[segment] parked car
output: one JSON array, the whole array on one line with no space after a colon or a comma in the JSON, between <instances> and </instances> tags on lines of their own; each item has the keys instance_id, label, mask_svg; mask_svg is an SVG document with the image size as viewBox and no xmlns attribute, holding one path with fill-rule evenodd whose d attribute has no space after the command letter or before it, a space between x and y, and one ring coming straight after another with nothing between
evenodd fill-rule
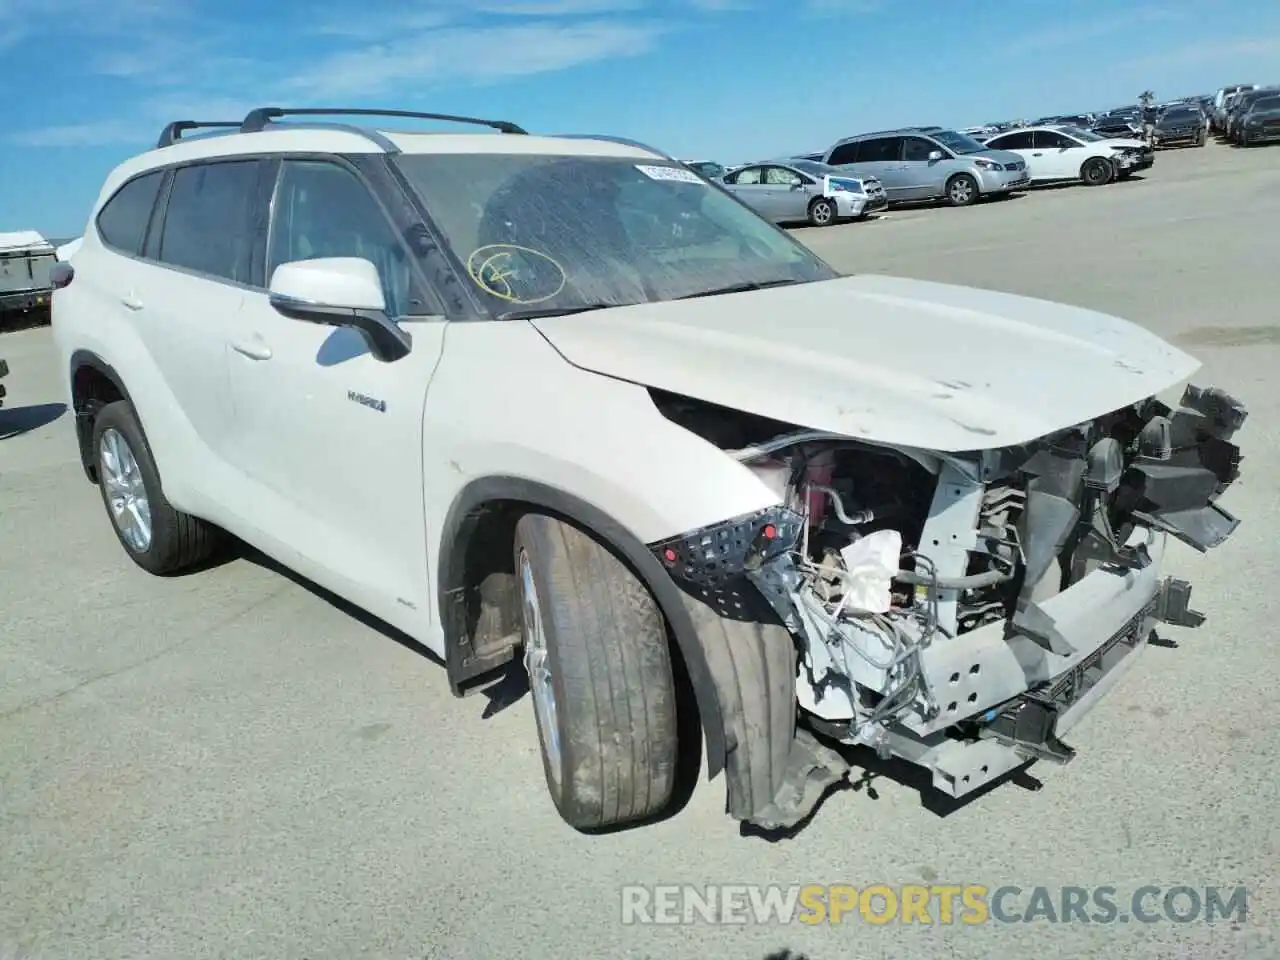
<instances>
[{"instance_id":1,"label":"parked car","mask_svg":"<svg viewBox=\"0 0 1280 960\"><path fill-rule=\"evenodd\" d=\"M1226 138L1233 143L1240 143L1240 121L1249 110L1253 103L1260 99L1276 95L1280 89L1272 86L1258 86L1250 90L1242 92L1234 96L1227 111L1226 122Z\"/></svg>"},{"instance_id":2,"label":"parked car","mask_svg":"<svg viewBox=\"0 0 1280 960\"><path fill-rule=\"evenodd\" d=\"M1143 133L1141 114L1141 109L1137 107L1132 107L1109 112L1098 117L1091 129L1100 135L1109 138L1142 139Z\"/></svg>"},{"instance_id":3,"label":"parked car","mask_svg":"<svg viewBox=\"0 0 1280 960\"><path fill-rule=\"evenodd\" d=\"M1155 122L1154 147L1169 147L1179 145L1192 145L1202 148L1208 140L1204 115L1197 105L1178 103L1169 106L1162 110Z\"/></svg>"},{"instance_id":4,"label":"parked car","mask_svg":"<svg viewBox=\"0 0 1280 960\"><path fill-rule=\"evenodd\" d=\"M1042 118L1034 122L1034 126L1041 127L1049 127L1068 126L1088 128L1093 124L1096 118L1089 114L1077 114L1073 115L1062 115Z\"/></svg>"},{"instance_id":5,"label":"parked car","mask_svg":"<svg viewBox=\"0 0 1280 960\"><path fill-rule=\"evenodd\" d=\"M1239 122L1239 143L1241 147L1250 147L1280 140L1280 90L1271 95L1259 98L1253 102Z\"/></svg>"},{"instance_id":6,"label":"parked car","mask_svg":"<svg viewBox=\"0 0 1280 960\"><path fill-rule=\"evenodd\" d=\"M1212 132L1222 135L1226 133L1226 111L1231 97L1240 92L1254 88L1254 84L1235 84L1220 88L1215 94L1212 102L1211 113L1211 122Z\"/></svg>"},{"instance_id":7,"label":"parked car","mask_svg":"<svg viewBox=\"0 0 1280 960\"><path fill-rule=\"evenodd\" d=\"M39 232L27 230L0 234L0 321L17 317L27 318L47 314L52 289L50 272L57 259L54 248Z\"/></svg>"},{"instance_id":8,"label":"parked car","mask_svg":"<svg viewBox=\"0 0 1280 960\"><path fill-rule=\"evenodd\" d=\"M85 469L128 561L155 575L195 569L228 532L420 642L442 659L456 695L517 658L523 659L547 787L561 818L581 830L648 821L673 803L681 757L701 754L710 776L725 772L728 814L765 827L796 825L850 764L815 734L917 764L951 798L987 788L1034 757L1061 764L1073 754L1062 740L1138 658L1155 623L1199 626L1189 584L1160 571L1169 536L1209 550L1238 527L1216 498L1236 478L1243 407L1225 392L1187 387L1177 408L1156 399L1194 374L1199 362L1138 325L1092 311L988 290L865 274L843 277L803 245L662 151L607 137L531 137L512 122L472 120L501 133L425 135L318 121L289 125L290 110L255 109L232 133L180 138L181 124L107 175L73 261L54 267L54 342ZM636 234L623 222L637 210L669 225L673 209L701 228Z\"/></svg>"},{"instance_id":9,"label":"parked car","mask_svg":"<svg viewBox=\"0 0 1280 960\"><path fill-rule=\"evenodd\" d=\"M890 203L944 198L954 206L970 205L983 198L1006 196L1031 184L1022 157L990 148L968 136L939 127L912 127L866 134L841 140L829 149L824 162L853 176L872 176L883 184Z\"/></svg>"},{"instance_id":10,"label":"parked car","mask_svg":"<svg viewBox=\"0 0 1280 960\"><path fill-rule=\"evenodd\" d=\"M710 180L717 180L725 174L727 168L720 164L712 161L690 161L684 165Z\"/></svg>"},{"instance_id":11,"label":"parked car","mask_svg":"<svg viewBox=\"0 0 1280 960\"><path fill-rule=\"evenodd\" d=\"M740 167L726 174L722 180L725 188L766 218L778 224L807 222L814 226L830 226L842 220L863 218L886 207L888 202L884 187L873 177L852 177L835 168L813 161L798 158L784 161L769 161Z\"/></svg>"},{"instance_id":12,"label":"parked car","mask_svg":"<svg viewBox=\"0 0 1280 960\"><path fill-rule=\"evenodd\" d=\"M1118 149L1112 141L1072 125L1030 127L1005 133L985 141L988 146L1017 154L1026 161L1028 172L1033 183L1063 182L1077 180L1091 186L1103 185L1118 178L1123 148Z\"/></svg>"}]
</instances>

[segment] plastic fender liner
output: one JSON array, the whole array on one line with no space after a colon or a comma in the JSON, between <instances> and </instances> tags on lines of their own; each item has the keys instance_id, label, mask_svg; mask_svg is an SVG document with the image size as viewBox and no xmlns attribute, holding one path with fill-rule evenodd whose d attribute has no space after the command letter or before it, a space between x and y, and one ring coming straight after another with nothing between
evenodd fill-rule
<instances>
[{"instance_id":1,"label":"plastic fender liner","mask_svg":"<svg viewBox=\"0 0 1280 960\"><path fill-rule=\"evenodd\" d=\"M457 694L463 682L476 674L469 667L463 588L468 534L467 523L475 508L489 501L516 501L564 519L596 535L627 561L652 593L672 629L692 685L704 735L709 779L715 777L725 768L726 738L721 706L702 639L691 618L682 593L648 547L603 510L560 489L523 478L492 475L469 482L453 500L441 532L437 590L440 616L446 640L446 665L451 686Z\"/></svg>"},{"instance_id":2,"label":"plastic fender liner","mask_svg":"<svg viewBox=\"0 0 1280 960\"><path fill-rule=\"evenodd\" d=\"M778 505L648 545L677 584L715 687L725 739L725 761L729 815L767 829L792 827L809 815L829 787L847 773L848 762L797 726L796 678L797 658L796 642L763 591L753 581L750 574L783 557L801 535L803 518Z\"/></svg>"},{"instance_id":3,"label":"plastic fender liner","mask_svg":"<svg viewBox=\"0 0 1280 960\"><path fill-rule=\"evenodd\" d=\"M95 353L87 350L76 350L70 357L68 376L68 396L74 401L73 391L77 372L83 368L91 368L112 383L123 398L129 402L145 432L145 424L142 420L142 413L133 402L121 376L112 366ZM86 409L73 409L82 468L91 484L97 483L93 465L94 453L92 449L92 419L97 410L91 405Z\"/></svg>"}]
</instances>

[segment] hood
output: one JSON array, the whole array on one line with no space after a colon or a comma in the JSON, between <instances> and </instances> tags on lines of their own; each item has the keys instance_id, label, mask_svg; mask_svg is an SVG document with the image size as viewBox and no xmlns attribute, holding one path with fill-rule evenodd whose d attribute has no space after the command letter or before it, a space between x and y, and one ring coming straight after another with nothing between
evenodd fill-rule
<instances>
[{"instance_id":1,"label":"hood","mask_svg":"<svg viewBox=\"0 0 1280 960\"><path fill-rule=\"evenodd\" d=\"M739 294L646 304L531 321L563 358L579 368L800 426L900 447L953 452L1017 445L1145 399L1187 379L1201 364L1136 324L1089 310L980 289L872 275L863 275Z\"/></svg>"},{"instance_id":2,"label":"hood","mask_svg":"<svg viewBox=\"0 0 1280 960\"><path fill-rule=\"evenodd\" d=\"M970 158L979 157L988 158L1002 164L1007 164L1016 162L1020 163L1024 161L1024 157L1011 151L991 148L993 149L985 149L981 152L964 155Z\"/></svg>"},{"instance_id":3,"label":"hood","mask_svg":"<svg viewBox=\"0 0 1280 960\"><path fill-rule=\"evenodd\" d=\"M1135 149L1146 149L1148 145L1144 140L1135 138L1114 137L1110 138L1105 138L1104 142L1109 146L1118 148Z\"/></svg>"}]
</instances>

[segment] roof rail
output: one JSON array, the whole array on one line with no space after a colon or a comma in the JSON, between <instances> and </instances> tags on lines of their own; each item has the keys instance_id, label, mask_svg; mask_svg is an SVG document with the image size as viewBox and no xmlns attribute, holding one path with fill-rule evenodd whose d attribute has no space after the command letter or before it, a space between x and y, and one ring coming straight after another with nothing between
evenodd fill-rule
<instances>
[{"instance_id":1,"label":"roof rail","mask_svg":"<svg viewBox=\"0 0 1280 960\"><path fill-rule=\"evenodd\" d=\"M524 129L509 121L489 120L460 116L410 111L363 108L296 108L262 107L250 111L239 126L242 133L260 132L265 129L271 121L290 116L370 116L436 120L486 126L507 134L527 134Z\"/></svg>"},{"instance_id":2,"label":"roof rail","mask_svg":"<svg viewBox=\"0 0 1280 960\"><path fill-rule=\"evenodd\" d=\"M240 127L241 123L221 121L208 122L184 120L171 122L163 130L157 142L157 149L172 145L181 139L184 132L200 129L213 128L231 129Z\"/></svg>"},{"instance_id":3,"label":"roof rail","mask_svg":"<svg viewBox=\"0 0 1280 960\"><path fill-rule=\"evenodd\" d=\"M574 133L562 133L549 135L555 138L564 139L577 139L606 141L649 151L669 160L680 162L677 158L667 152L638 141L627 138L609 135L605 135Z\"/></svg>"}]
</instances>

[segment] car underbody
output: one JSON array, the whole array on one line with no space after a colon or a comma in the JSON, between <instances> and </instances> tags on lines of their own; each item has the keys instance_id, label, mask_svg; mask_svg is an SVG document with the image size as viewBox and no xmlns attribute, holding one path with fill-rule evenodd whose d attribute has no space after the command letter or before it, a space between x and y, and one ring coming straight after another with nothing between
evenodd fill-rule
<instances>
[{"instance_id":1,"label":"car underbody","mask_svg":"<svg viewBox=\"0 0 1280 960\"><path fill-rule=\"evenodd\" d=\"M1237 475L1241 453L1231 439L1247 415L1240 403L1219 390L1188 387L1175 410L1153 398L1014 448L960 454L898 449L784 424L671 394L653 392L662 414L720 447L776 490L779 505L648 546L688 595L726 619L782 625L794 649L764 649L784 633L745 632L710 660L726 728L730 813L764 827L788 827L807 817L826 789L850 769L839 745L863 747L928 768L935 788L959 798L1036 759L1065 764L1074 752L1060 739L1118 679L1158 623L1198 627L1205 617L1189 608L1190 585L1159 573L1169 536L1203 552L1225 541L1239 522L1215 502ZM799 725L783 711L751 707L785 669L792 669ZM769 798L755 788L749 801L741 798L748 769L770 766Z\"/></svg>"}]
</instances>

